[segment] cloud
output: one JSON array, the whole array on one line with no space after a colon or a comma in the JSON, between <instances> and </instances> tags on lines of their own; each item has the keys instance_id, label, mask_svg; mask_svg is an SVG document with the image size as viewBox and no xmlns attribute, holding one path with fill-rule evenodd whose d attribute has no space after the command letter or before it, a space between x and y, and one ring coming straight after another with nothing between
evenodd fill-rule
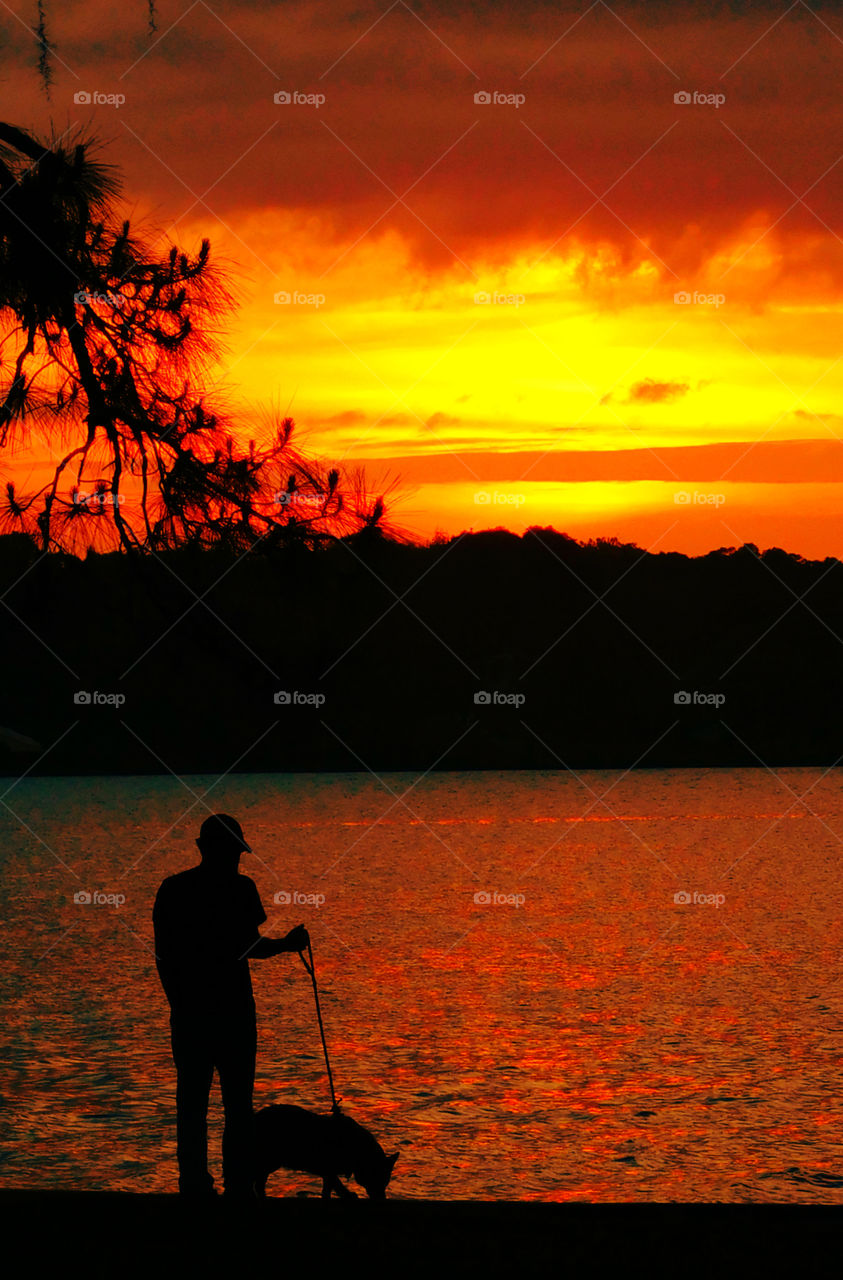
<instances>
[{"instance_id":1,"label":"cloud","mask_svg":"<svg viewBox=\"0 0 843 1280\"><path fill-rule=\"evenodd\" d=\"M433 429L445 426L457 426L462 424L462 420L458 417L440 411L436 411L425 420L425 424L428 428Z\"/></svg>"},{"instance_id":2,"label":"cloud","mask_svg":"<svg viewBox=\"0 0 843 1280\"><path fill-rule=\"evenodd\" d=\"M627 404L648 404L671 403L685 396L690 389L690 384L686 382L653 379L649 377L631 384L625 397L616 396L610 390L600 398L600 405L607 405L615 401Z\"/></svg>"},{"instance_id":3,"label":"cloud","mask_svg":"<svg viewBox=\"0 0 843 1280\"><path fill-rule=\"evenodd\" d=\"M213 231L217 217L236 228L262 210L332 226L323 248L326 259L392 230L403 238L418 262L431 269L471 271L473 262L500 263L521 252L582 255L583 289L600 292L608 283L593 261L604 250L618 277L651 265L662 279L690 288L714 261L722 272L748 248L741 270L761 272L753 294L763 305L773 289L831 290L843 275L843 166L836 165L836 139L843 130L843 99L837 90L842 19L826 6L821 20L807 7L630 5L622 23L606 5L431 5L423 23L405 6L291 3L271 12L257 0L194 6L170 27L161 16L157 42L147 41L141 9L135 20L101 0L82 0L73 6L50 6L51 36L58 50L52 104L46 104L36 71L34 40L22 23L7 22L6 90L19 122L48 134L50 119L88 122L112 143L106 156L126 170L129 200L177 219L190 208ZM73 100L78 89L126 93L123 107L78 107ZM278 89L325 94L321 107L273 102ZM522 105L476 104L477 90L523 93ZM675 92L707 94L724 94L723 104L674 103ZM733 293L751 287L734 270L726 277Z\"/></svg>"},{"instance_id":4,"label":"cloud","mask_svg":"<svg viewBox=\"0 0 843 1280\"><path fill-rule=\"evenodd\" d=\"M642 403L647 404L670 403L686 395L689 390L689 384L684 382L657 381L650 377L630 385L626 403Z\"/></svg>"},{"instance_id":5,"label":"cloud","mask_svg":"<svg viewBox=\"0 0 843 1280\"><path fill-rule=\"evenodd\" d=\"M812 412L801 409L794 409L793 416L806 422L815 423L821 422L827 424L834 424L834 427L829 426L829 430L836 436L843 426L843 415L833 412L823 412L819 410L816 412ZM833 430L836 426L837 431Z\"/></svg>"},{"instance_id":6,"label":"cloud","mask_svg":"<svg viewBox=\"0 0 843 1280\"><path fill-rule=\"evenodd\" d=\"M843 451L836 439L799 439L728 442L703 445L593 451L576 449L535 452L504 452L483 447L469 451L429 452L422 455L391 455L388 461L403 479L414 484L463 482L467 466L485 482L514 483L528 480L532 483L659 482L684 485L721 483L789 486L814 484L843 485Z\"/></svg>"}]
</instances>

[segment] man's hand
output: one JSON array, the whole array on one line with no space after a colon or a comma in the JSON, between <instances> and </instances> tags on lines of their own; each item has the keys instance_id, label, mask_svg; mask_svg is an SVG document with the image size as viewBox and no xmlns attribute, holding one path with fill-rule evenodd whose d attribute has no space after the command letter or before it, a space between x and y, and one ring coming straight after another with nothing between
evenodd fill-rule
<instances>
[{"instance_id":1,"label":"man's hand","mask_svg":"<svg viewBox=\"0 0 843 1280\"><path fill-rule=\"evenodd\" d=\"M298 925L289 932L284 939L284 943L287 950L292 951L299 952L307 950L309 945L309 935L307 929L302 925Z\"/></svg>"}]
</instances>

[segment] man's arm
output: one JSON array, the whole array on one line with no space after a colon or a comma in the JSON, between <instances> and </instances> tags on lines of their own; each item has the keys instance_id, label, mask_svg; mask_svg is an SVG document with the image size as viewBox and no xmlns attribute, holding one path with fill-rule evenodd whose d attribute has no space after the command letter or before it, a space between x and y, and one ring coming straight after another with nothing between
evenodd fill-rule
<instances>
[{"instance_id":1,"label":"man's arm","mask_svg":"<svg viewBox=\"0 0 843 1280\"><path fill-rule=\"evenodd\" d=\"M173 1005L177 995L169 944L172 927L165 903L165 896L162 885L156 896L153 911L153 923L156 966L162 986L169 1003Z\"/></svg>"},{"instance_id":2,"label":"man's arm","mask_svg":"<svg viewBox=\"0 0 843 1280\"><path fill-rule=\"evenodd\" d=\"M309 942L309 934L302 924L290 931L284 938L278 939L266 938L259 935L253 946L248 949L248 957L258 959L269 958L285 952L300 952L307 949Z\"/></svg>"}]
</instances>

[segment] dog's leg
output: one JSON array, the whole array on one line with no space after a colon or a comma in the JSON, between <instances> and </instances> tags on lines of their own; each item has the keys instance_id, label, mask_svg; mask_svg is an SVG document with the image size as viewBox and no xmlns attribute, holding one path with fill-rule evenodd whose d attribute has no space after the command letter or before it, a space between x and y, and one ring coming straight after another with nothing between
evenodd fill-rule
<instances>
[{"instance_id":1,"label":"dog's leg","mask_svg":"<svg viewBox=\"0 0 843 1280\"><path fill-rule=\"evenodd\" d=\"M354 1199L358 1198L356 1193L345 1185L338 1176L332 1176L332 1185L333 1189L339 1197L345 1199L350 1198Z\"/></svg>"}]
</instances>

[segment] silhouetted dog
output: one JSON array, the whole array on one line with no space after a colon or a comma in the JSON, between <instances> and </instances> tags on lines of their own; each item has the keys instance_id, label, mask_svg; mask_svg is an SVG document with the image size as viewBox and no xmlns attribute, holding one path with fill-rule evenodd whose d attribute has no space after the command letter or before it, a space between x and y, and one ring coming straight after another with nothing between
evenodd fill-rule
<instances>
[{"instance_id":1,"label":"silhouetted dog","mask_svg":"<svg viewBox=\"0 0 843 1280\"><path fill-rule=\"evenodd\" d=\"M254 1118L255 1164L254 1186L258 1196L265 1196L266 1183L270 1174L280 1168L309 1173L323 1177L322 1198L330 1198L333 1192L342 1197L356 1198L356 1194L340 1182L340 1177L353 1177L365 1190L369 1198L383 1200L399 1152L388 1156L371 1133L339 1110L327 1115L315 1114L295 1105L273 1105L260 1110Z\"/></svg>"}]
</instances>

